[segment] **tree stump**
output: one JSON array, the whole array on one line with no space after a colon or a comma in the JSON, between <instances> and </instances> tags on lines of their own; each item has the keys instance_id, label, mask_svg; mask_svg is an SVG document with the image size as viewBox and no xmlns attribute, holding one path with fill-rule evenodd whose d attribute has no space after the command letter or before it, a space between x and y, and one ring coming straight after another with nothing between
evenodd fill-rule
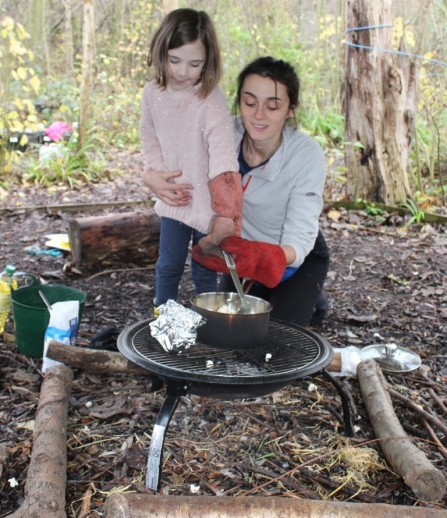
<instances>
[{"instance_id":1,"label":"tree stump","mask_svg":"<svg viewBox=\"0 0 447 518\"><path fill-rule=\"evenodd\" d=\"M160 226L160 221L154 210L150 209L125 213L112 214L103 216L95 216L69 220L68 228L70 244L73 261L77 267L81 267L85 270L94 270L129 264L143 266L154 264L158 257Z\"/></svg>"},{"instance_id":2,"label":"tree stump","mask_svg":"<svg viewBox=\"0 0 447 518\"><path fill-rule=\"evenodd\" d=\"M345 154L348 173L348 191L354 201L359 198L395 205L405 202L410 190L407 174L409 153L412 140L417 107L420 62L409 56L393 55L392 0L348 0L346 7L345 79L343 101L345 117Z\"/></svg>"}]
</instances>

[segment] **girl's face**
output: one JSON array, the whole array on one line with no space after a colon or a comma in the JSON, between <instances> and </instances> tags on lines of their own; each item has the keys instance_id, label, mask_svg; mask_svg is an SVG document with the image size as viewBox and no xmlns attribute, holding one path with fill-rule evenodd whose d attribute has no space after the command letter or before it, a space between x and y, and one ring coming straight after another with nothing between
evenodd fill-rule
<instances>
[{"instance_id":1,"label":"girl's face","mask_svg":"<svg viewBox=\"0 0 447 518\"><path fill-rule=\"evenodd\" d=\"M200 40L196 41L168 51L168 68L167 89L170 94L174 96L181 96L192 88L199 80L205 62L206 54L204 46Z\"/></svg>"},{"instance_id":2,"label":"girl's face","mask_svg":"<svg viewBox=\"0 0 447 518\"><path fill-rule=\"evenodd\" d=\"M255 142L269 144L275 144L280 137L284 125L287 119L294 115L294 110L289 108L289 99L286 87L282 83L276 82L269 78L265 78L255 74L246 77L241 90L241 94L240 111L244 127L250 139Z\"/></svg>"}]
</instances>

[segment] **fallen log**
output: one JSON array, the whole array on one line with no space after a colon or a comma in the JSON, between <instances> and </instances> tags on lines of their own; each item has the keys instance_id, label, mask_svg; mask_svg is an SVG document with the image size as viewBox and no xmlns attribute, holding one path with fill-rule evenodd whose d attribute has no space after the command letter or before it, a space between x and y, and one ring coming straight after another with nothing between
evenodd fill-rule
<instances>
[{"instance_id":1,"label":"fallen log","mask_svg":"<svg viewBox=\"0 0 447 518\"><path fill-rule=\"evenodd\" d=\"M35 426L30 464L28 469L25 487L25 501L18 510L11 514L9 518L66 518L65 506L67 460L66 442L67 438L67 420L69 399L73 377L73 371L64 365L57 365L50 369L43 380L35 419Z\"/></svg>"},{"instance_id":2,"label":"fallen log","mask_svg":"<svg viewBox=\"0 0 447 518\"><path fill-rule=\"evenodd\" d=\"M76 204L62 204L29 206L25 206L9 208L0 208L0 214L5 214L16 213L18 214L36 212L46 212L44 213L53 212L59 213L70 212L82 212L103 210L107 208L133 207L136 206L154 206L154 201L145 199L147 200L143 200L131 201L131 200L111 202L82 203Z\"/></svg>"},{"instance_id":3,"label":"fallen log","mask_svg":"<svg viewBox=\"0 0 447 518\"><path fill-rule=\"evenodd\" d=\"M445 510L441 510L406 506L394 506L385 504L348 503L342 502L309 500L297 498L263 497L223 497L201 496L166 496L146 494L131 494L115 493L107 498L104 507L103 518L133 518L137 516L141 518L189 518L197 516L205 516L209 518L278 518L286 517L291 518L362 518L366 516L380 518L445 518Z\"/></svg>"},{"instance_id":4,"label":"fallen log","mask_svg":"<svg viewBox=\"0 0 447 518\"><path fill-rule=\"evenodd\" d=\"M327 213L333 207L337 208L341 207L350 210L368 210L368 203L361 201L329 201L324 205L323 212ZM411 215L411 211L408 207L390 206L381 203L375 202L374 207L385 211L389 214L396 213L403 217L406 215ZM447 224L447 218L445 215L422 211L424 216L422 221L429 223Z\"/></svg>"},{"instance_id":5,"label":"fallen log","mask_svg":"<svg viewBox=\"0 0 447 518\"><path fill-rule=\"evenodd\" d=\"M72 346L55 341L51 341L48 348L47 357L73 367L83 369L86 373L105 374L123 374L150 375L149 371L128 360L119 352L92 349Z\"/></svg>"},{"instance_id":6,"label":"fallen log","mask_svg":"<svg viewBox=\"0 0 447 518\"><path fill-rule=\"evenodd\" d=\"M131 263L135 265L148 265L156 262L158 255L160 227L160 220L152 209L123 213L119 213L102 216L94 216L68 220L68 231L72 258L76 266L88 270L109 267Z\"/></svg>"},{"instance_id":7,"label":"fallen log","mask_svg":"<svg viewBox=\"0 0 447 518\"><path fill-rule=\"evenodd\" d=\"M8 462L10 457L9 448L11 447L11 443L7 442L3 442L5 443L0 443L0 479L2 475L4 467L7 463Z\"/></svg>"},{"instance_id":8,"label":"fallen log","mask_svg":"<svg viewBox=\"0 0 447 518\"><path fill-rule=\"evenodd\" d=\"M361 392L367 412L377 438L380 439L379 444L386 458L396 473L403 478L406 485L410 487L416 496L424 501L435 502L441 500L445 493L446 481L442 472L433 466L422 451L417 448L405 433L396 416L387 387L387 383L379 366L374 360L370 359L359 363L357 367L357 373Z\"/></svg>"}]
</instances>

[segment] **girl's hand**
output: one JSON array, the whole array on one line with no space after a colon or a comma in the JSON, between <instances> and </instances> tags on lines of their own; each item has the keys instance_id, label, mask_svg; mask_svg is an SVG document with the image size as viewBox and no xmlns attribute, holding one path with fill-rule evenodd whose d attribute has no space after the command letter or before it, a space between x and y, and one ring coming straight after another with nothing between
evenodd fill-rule
<instances>
[{"instance_id":1,"label":"girl's hand","mask_svg":"<svg viewBox=\"0 0 447 518\"><path fill-rule=\"evenodd\" d=\"M173 183L173 179L182 175L182 171L168 172L162 172L147 168L141 174L143 182L154 194L159 199L171 206L184 206L188 205L191 199L191 195L188 191L194 188L189 184L183 184Z\"/></svg>"}]
</instances>

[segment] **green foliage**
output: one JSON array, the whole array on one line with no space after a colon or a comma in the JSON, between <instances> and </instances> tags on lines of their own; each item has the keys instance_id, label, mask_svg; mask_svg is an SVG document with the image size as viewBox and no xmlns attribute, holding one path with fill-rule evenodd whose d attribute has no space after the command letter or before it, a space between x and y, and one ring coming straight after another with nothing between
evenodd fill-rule
<instances>
[{"instance_id":1,"label":"green foliage","mask_svg":"<svg viewBox=\"0 0 447 518\"><path fill-rule=\"evenodd\" d=\"M384 215L384 211L382 208L378 207L373 203L367 203L365 210L365 212L370 216Z\"/></svg>"},{"instance_id":2,"label":"green foliage","mask_svg":"<svg viewBox=\"0 0 447 518\"><path fill-rule=\"evenodd\" d=\"M49 153L47 157L43 156L39 159L32 157L26 159L27 167L27 171L23 177L26 181L45 186L53 184L66 184L72 188L75 184L86 183L98 180L102 174L105 162L101 154L97 152L93 154L94 144L90 138L84 148L78 149L76 135L74 137L67 143L52 144L49 148Z\"/></svg>"},{"instance_id":3,"label":"green foliage","mask_svg":"<svg viewBox=\"0 0 447 518\"><path fill-rule=\"evenodd\" d=\"M385 221L386 217L385 211L380 207L376 206L376 204L360 198L356 199L356 203L360 203L364 205L363 209L366 213L369 219L366 223L366 226L374 226L381 225Z\"/></svg>"},{"instance_id":4,"label":"green foliage","mask_svg":"<svg viewBox=\"0 0 447 518\"><path fill-rule=\"evenodd\" d=\"M404 206L406 208L410 211L411 216L409 220L405 223L403 227L406 228L410 226L414 223L418 224L422 224L425 218L425 213L420 208L414 201L410 199Z\"/></svg>"},{"instance_id":5,"label":"green foliage","mask_svg":"<svg viewBox=\"0 0 447 518\"><path fill-rule=\"evenodd\" d=\"M71 126L78 119L79 109L78 101L79 95L79 87L71 82L68 78L63 76L54 78L46 78L46 81L41 85L40 96L36 99L36 103L42 104L44 107L40 115L43 123L48 124L57 120L62 120Z\"/></svg>"},{"instance_id":6,"label":"green foliage","mask_svg":"<svg viewBox=\"0 0 447 518\"><path fill-rule=\"evenodd\" d=\"M426 191L439 188L443 191L443 182L440 170L442 160L447 156L447 112L445 108L447 104L447 85L445 69L441 70L428 62L422 62L419 97L418 114L415 121L415 129L411 157L411 176L416 190ZM431 59L432 53L427 53L426 57Z\"/></svg>"},{"instance_id":7,"label":"green foliage","mask_svg":"<svg viewBox=\"0 0 447 518\"><path fill-rule=\"evenodd\" d=\"M0 39L0 136L5 137L0 140L0 179L11 170L11 165L17 158L17 152L9 151L6 146L10 133L27 131L36 131L38 120L32 100L39 90L40 81L31 65L34 55L25 45L25 41L29 36L22 25L15 22L11 17L5 17L1 20ZM20 145L25 145L28 140L24 134L21 138Z\"/></svg>"},{"instance_id":8,"label":"green foliage","mask_svg":"<svg viewBox=\"0 0 447 518\"><path fill-rule=\"evenodd\" d=\"M331 148L338 148L342 145L344 138L344 116L338 113L332 112L329 111L323 114L316 106L314 110L304 110L300 120L302 127L319 142L324 149Z\"/></svg>"},{"instance_id":9,"label":"green foliage","mask_svg":"<svg viewBox=\"0 0 447 518\"><path fill-rule=\"evenodd\" d=\"M305 3L292 0L217 0L204 4L198 0L180 1L179 6L206 10L215 21L221 48L224 73L221 85L230 105L233 101L237 76L243 66L258 56L271 55L289 61L297 70L301 81L300 106L297 115L301 129L315 138L327 153L329 163L333 156L342 160L344 145L344 121L340 100L344 76L342 10L342 1ZM65 66L68 47L63 2L40 3L39 16L26 1L9 10L14 18L27 21L26 28L7 17L2 21L0 37L0 131L34 129L40 121L46 125L56 120L65 120L71 127L78 118L82 38L82 9L73 8L71 18L74 72L66 72ZM150 40L163 16L162 0L127 0L118 2L104 2L96 12L96 58L91 97L90 127L89 133L105 153L111 148L139 149L138 132L142 86L151 74L146 65ZM445 188L441 173L441 164L447 160L447 90L445 68L422 60L419 110L415 120L415 134L409 171L415 191L414 199L436 207L435 198L444 200ZM41 183L86 179L89 174L93 177L100 161L90 148L78 158L74 150L62 165L53 164L53 172L41 170L36 158L14 156L0 149L0 182L8 174L15 158L15 167L24 172L30 159L35 161L31 174L22 176ZM427 52L426 57L440 59L447 54L447 11L440 1L428 5L430 24L425 28L423 43L425 49L437 49L433 53ZM417 52L421 32L417 17L409 19L409 10L399 17L400 4L395 9L393 36L395 46L403 36L409 52ZM346 168L336 162L331 178L337 182L347 182ZM48 106L40 113L36 113L33 104L36 96ZM45 21L46 27L34 22L38 18ZM354 142L353 147L362 148L361 142ZM36 60L30 50L31 44L37 55ZM37 41L30 41L27 30ZM88 171L84 176L78 171Z\"/></svg>"},{"instance_id":10,"label":"green foliage","mask_svg":"<svg viewBox=\"0 0 447 518\"><path fill-rule=\"evenodd\" d=\"M123 149L128 148L134 149L139 147L139 122L142 91L140 87L134 84L131 80L115 81L106 87L107 95L97 96L93 107L95 124L97 129L97 135L106 146L111 146Z\"/></svg>"}]
</instances>

